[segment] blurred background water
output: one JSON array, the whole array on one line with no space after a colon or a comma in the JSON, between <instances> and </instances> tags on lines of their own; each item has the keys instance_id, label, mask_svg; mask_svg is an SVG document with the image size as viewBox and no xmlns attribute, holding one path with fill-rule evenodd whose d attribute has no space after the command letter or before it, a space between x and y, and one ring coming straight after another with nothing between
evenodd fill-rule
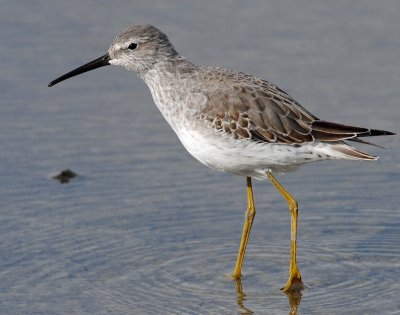
<instances>
[{"instance_id":1,"label":"blurred background water","mask_svg":"<svg viewBox=\"0 0 400 315\"><path fill-rule=\"evenodd\" d=\"M285 202L269 183L255 182L256 217L244 265L242 286L247 298L237 296L235 284L225 276L232 271L240 238L245 207L245 179L209 170L189 156L158 112L144 83L132 73L116 67L108 67L75 78L49 89L46 84L56 77L105 53L115 35L125 27L144 22L154 24L167 33L179 52L196 63L226 67L255 74L279 85L316 115L329 120L399 132L400 68L400 2L396 0L318 1L307 0L257 1L47 1L14 1L2 0L0 14L0 93L0 314L237 314L287 314L298 307L298 314L398 314L400 281L399 137L383 137L374 141L389 149L369 147L369 151L383 157L376 162L324 162L306 166L279 179L300 202L298 261L306 287L301 297L288 297L279 290L287 278L290 238L289 214ZM64 186L50 178L67 167L81 175Z\"/></svg>"}]
</instances>

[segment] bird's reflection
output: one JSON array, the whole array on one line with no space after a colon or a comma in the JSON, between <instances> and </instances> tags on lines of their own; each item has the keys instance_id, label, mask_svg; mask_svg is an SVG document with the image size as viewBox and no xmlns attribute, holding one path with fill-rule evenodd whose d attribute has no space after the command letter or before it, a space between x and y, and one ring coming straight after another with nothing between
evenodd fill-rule
<instances>
[{"instance_id":1,"label":"bird's reflection","mask_svg":"<svg viewBox=\"0 0 400 315\"><path fill-rule=\"evenodd\" d=\"M252 311L246 307L245 308L244 302L246 299L246 295L244 291L243 290L242 281L239 277L238 279L234 279L236 291L237 299L236 298L237 303L241 310L240 314L246 315L251 314L253 314L253 311Z\"/></svg>"},{"instance_id":2,"label":"bird's reflection","mask_svg":"<svg viewBox=\"0 0 400 315\"><path fill-rule=\"evenodd\" d=\"M241 309L240 314L245 315L253 314L254 312L245 306L245 302L247 296L243 289L242 279L238 278L240 279L234 279L236 292L236 299L237 303L240 308ZM302 295L301 291L303 287L304 286L299 286L299 289L286 292L283 292L287 295L290 309L289 311L289 315L296 315L298 314L298 310L301 300Z\"/></svg>"},{"instance_id":3,"label":"bird's reflection","mask_svg":"<svg viewBox=\"0 0 400 315\"><path fill-rule=\"evenodd\" d=\"M296 315L298 314L298 310L301 300L302 294L300 289L298 290L296 290L285 292L288 298L290 308L289 315Z\"/></svg>"}]
</instances>

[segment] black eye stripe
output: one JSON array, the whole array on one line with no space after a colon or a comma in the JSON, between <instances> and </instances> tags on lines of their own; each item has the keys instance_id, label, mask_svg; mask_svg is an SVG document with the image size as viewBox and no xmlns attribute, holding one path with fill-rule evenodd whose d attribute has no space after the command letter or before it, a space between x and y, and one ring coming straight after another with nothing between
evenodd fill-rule
<instances>
[{"instance_id":1,"label":"black eye stripe","mask_svg":"<svg viewBox=\"0 0 400 315\"><path fill-rule=\"evenodd\" d=\"M136 49L138 45L135 43L131 43L128 47L128 49L132 50Z\"/></svg>"}]
</instances>

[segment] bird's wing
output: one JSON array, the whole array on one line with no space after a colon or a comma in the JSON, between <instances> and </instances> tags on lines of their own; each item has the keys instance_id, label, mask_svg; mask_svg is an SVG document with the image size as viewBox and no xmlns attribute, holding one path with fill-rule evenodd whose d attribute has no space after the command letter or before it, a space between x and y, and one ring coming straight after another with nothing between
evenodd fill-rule
<instances>
[{"instance_id":1,"label":"bird's wing","mask_svg":"<svg viewBox=\"0 0 400 315\"><path fill-rule=\"evenodd\" d=\"M316 141L338 141L371 135L372 129L349 126L320 120L309 112L282 90L267 81L260 80L255 84L247 85L236 82L223 89L219 88L204 94L205 105L201 107L200 118L210 123L212 127L228 134L237 139L251 139L257 141L271 143L303 143Z\"/></svg>"}]
</instances>

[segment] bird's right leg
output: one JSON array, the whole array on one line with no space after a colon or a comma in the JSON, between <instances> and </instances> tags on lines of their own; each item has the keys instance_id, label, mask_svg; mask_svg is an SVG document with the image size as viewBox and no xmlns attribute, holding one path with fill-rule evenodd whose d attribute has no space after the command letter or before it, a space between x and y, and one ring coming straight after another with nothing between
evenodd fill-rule
<instances>
[{"instance_id":1,"label":"bird's right leg","mask_svg":"<svg viewBox=\"0 0 400 315\"><path fill-rule=\"evenodd\" d=\"M253 196L251 177L247 177L247 197L248 203L245 220L243 228L242 236L239 249L236 263L232 277L238 280L241 276L241 271L245 253L250 234L251 229L254 217L256 213Z\"/></svg>"}]
</instances>

